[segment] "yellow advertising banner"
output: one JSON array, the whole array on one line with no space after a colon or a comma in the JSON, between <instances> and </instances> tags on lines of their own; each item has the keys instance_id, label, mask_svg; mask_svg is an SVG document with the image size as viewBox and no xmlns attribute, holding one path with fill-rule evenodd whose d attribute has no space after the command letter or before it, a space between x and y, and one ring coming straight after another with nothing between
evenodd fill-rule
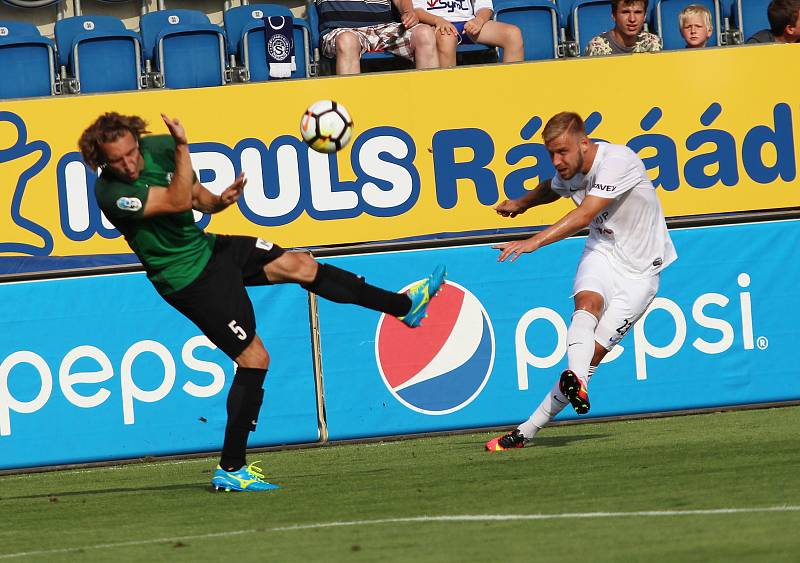
<instances>
[{"instance_id":1,"label":"yellow advertising banner","mask_svg":"<svg viewBox=\"0 0 800 563\"><path fill-rule=\"evenodd\" d=\"M767 45L590 59L579 59L250 84L191 90L165 90L0 102L0 256L64 256L129 252L127 245L99 211L92 195L96 173L82 165L76 144L81 131L101 113L109 111L140 115L150 122L152 133L166 133L160 113L180 118L186 126L197 176L212 191L220 192L243 170L249 181L238 206L209 217L197 214L199 225L213 232L256 235L288 247L325 245L452 233L471 233L552 223L573 205L567 201L532 210L515 220L500 218L491 208L502 199L517 197L554 173L541 139L541 128L550 116L565 109L581 113L593 138L629 145L641 155L657 187L668 217L800 206L795 136L800 108L800 82L794 69L800 56L800 45ZM348 107L357 128L350 146L331 156L310 151L299 138L299 121L307 105L319 99L334 99Z\"/></svg>"}]
</instances>

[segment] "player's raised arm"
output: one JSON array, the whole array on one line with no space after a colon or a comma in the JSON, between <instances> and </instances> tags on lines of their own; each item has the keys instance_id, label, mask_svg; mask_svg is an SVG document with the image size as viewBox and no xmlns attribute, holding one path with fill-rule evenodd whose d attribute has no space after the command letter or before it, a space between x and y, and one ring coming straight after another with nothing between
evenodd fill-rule
<instances>
[{"instance_id":1,"label":"player's raised arm","mask_svg":"<svg viewBox=\"0 0 800 563\"><path fill-rule=\"evenodd\" d=\"M551 203L560 199L560 196L552 190L551 185L552 180L548 179L541 182L532 190L519 198L511 200L505 200L499 204L494 209L499 215L513 218L531 208L537 206Z\"/></svg>"},{"instance_id":2,"label":"player's raised arm","mask_svg":"<svg viewBox=\"0 0 800 563\"><path fill-rule=\"evenodd\" d=\"M162 188L151 187L144 210L144 217L186 211L192 209L192 194L194 182L194 174L192 169L188 143L185 131L180 121L161 114L166 125L176 143L175 152L175 168L170 185Z\"/></svg>"},{"instance_id":3,"label":"player's raised arm","mask_svg":"<svg viewBox=\"0 0 800 563\"><path fill-rule=\"evenodd\" d=\"M234 203L240 198L247 181L243 172L237 177L231 185L229 186L218 196L212 193L196 180L192 192L192 208L203 213L218 213Z\"/></svg>"}]
</instances>

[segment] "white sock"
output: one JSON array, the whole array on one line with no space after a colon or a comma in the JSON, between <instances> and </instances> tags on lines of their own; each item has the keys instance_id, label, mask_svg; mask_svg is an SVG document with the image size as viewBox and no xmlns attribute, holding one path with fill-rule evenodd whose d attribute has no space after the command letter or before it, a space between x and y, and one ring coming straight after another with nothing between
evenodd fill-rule
<instances>
[{"instance_id":1,"label":"white sock","mask_svg":"<svg viewBox=\"0 0 800 563\"><path fill-rule=\"evenodd\" d=\"M561 392L558 379L550 391L544 398L528 420L518 426L518 428L525 438L529 440L533 438L540 429L542 428L566 406L569 402L565 395Z\"/></svg>"},{"instance_id":2,"label":"white sock","mask_svg":"<svg viewBox=\"0 0 800 563\"><path fill-rule=\"evenodd\" d=\"M560 391L560 380L558 380L550 391L544 398L537 408L528 420L518 426L519 430L527 440L531 439L559 413L569 403L567 397ZM596 366L589 366L587 373L587 380L590 380L596 370Z\"/></svg>"},{"instance_id":3,"label":"white sock","mask_svg":"<svg viewBox=\"0 0 800 563\"><path fill-rule=\"evenodd\" d=\"M594 315L587 311L579 309L573 313L567 336L567 347L568 369L572 370L586 385L588 381L589 368L595 349L595 330L598 324L598 320Z\"/></svg>"}]
</instances>

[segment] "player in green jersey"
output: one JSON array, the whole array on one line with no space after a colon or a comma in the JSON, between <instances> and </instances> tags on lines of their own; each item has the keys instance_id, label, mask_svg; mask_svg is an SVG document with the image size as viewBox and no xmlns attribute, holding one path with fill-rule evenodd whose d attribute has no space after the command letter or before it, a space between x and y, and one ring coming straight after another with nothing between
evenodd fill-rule
<instances>
[{"instance_id":1,"label":"player in green jersey","mask_svg":"<svg viewBox=\"0 0 800 563\"><path fill-rule=\"evenodd\" d=\"M164 299L198 326L210 340L236 362L237 368L227 399L228 418L220 462L211 481L218 490L262 491L278 487L265 481L258 468L245 463L247 437L255 428L263 397L263 386L270 358L256 331L255 316L245 286L294 282L320 296L339 303L352 303L397 317L410 327L418 326L426 314L427 304L440 288L445 274L443 265L406 293L395 293L367 284L361 276L317 261L307 252L288 252L276 244L255 237L208 234L196 226L192 210L213 214L226 209L240 198L247 181L242 173L217 196L202 186L192 170L187 137L180 121L161 115L171 135L147 135L146 122L141 117L107 113L97 118L83 133L78 144L85 163L93 169L102 169L94 190L100 208L125 239L141 261L151 282Z\"/></svg>"}]
</instances>

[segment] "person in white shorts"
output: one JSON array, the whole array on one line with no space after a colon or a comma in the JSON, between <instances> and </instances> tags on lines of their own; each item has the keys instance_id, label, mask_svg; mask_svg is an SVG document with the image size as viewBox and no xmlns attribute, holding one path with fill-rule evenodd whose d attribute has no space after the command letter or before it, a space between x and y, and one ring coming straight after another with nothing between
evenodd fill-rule
<instances>
[{"instance_id":1,"label":"person in white shorts","mask_svg":"<svg viewBox=\"0 0 800 563\"><path fill-rule=\"evenodd\" d=\"M503 217L515 217L533 207L554 202L563 197L570 197L577 207L552 225L527 239L498 244L493 247L500 250L499 261L514 261L522 255L568 237L588 227L590 232L578 266L573 288L575 308L567 334L568 367L528 420L510 432L487 442L486 450L495 451L522 447L569 403L579 415L589 412L588 383L598 364L641 317L654 298L658 289L660 272L677 258L660 203L641 159L627 146L592 141L587 137L583 121L577 113L563 112L551 117L543 131L543 139L557 173L553 179L541 182L537 187L518 199L502 201L494 210Z\"/></svg>"}]
</instances>

